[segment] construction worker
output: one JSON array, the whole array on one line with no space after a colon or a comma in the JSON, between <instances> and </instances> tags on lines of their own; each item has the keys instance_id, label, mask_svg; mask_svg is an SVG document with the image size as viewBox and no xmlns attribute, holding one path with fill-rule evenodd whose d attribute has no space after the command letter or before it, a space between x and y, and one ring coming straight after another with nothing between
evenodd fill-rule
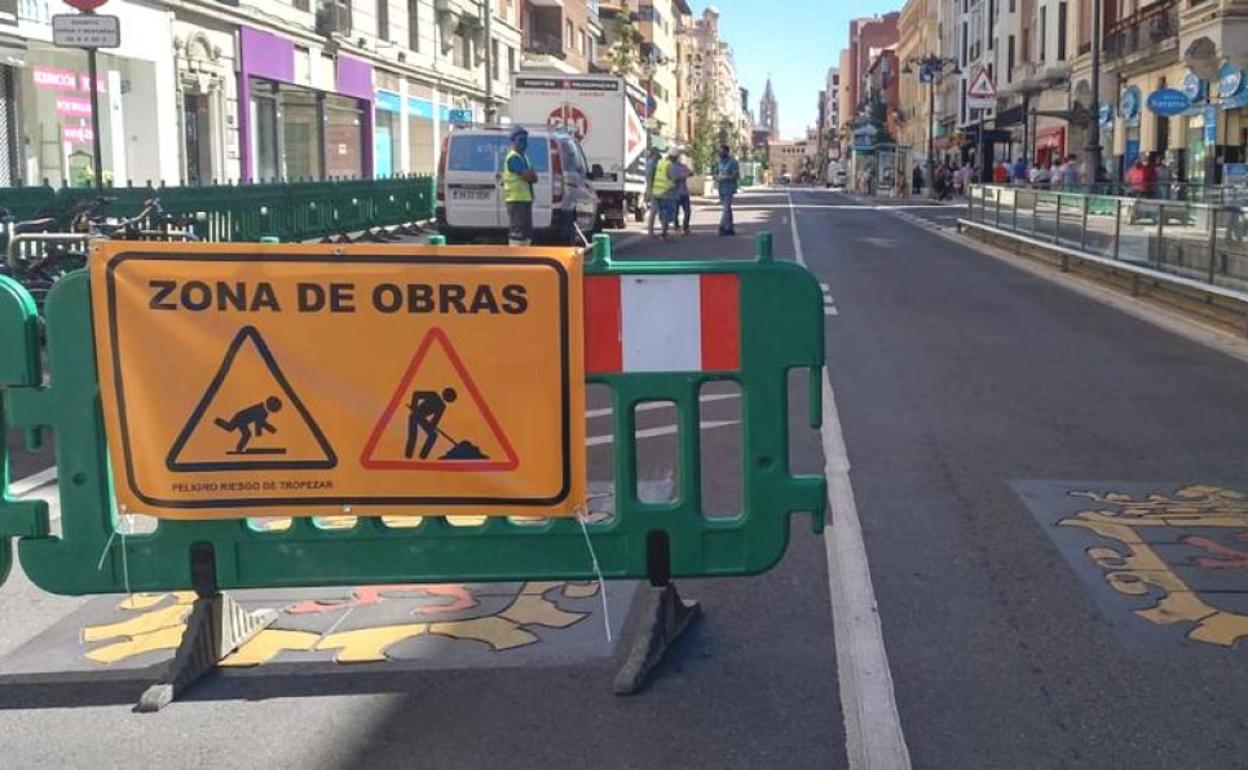
<instances>
[{"instance_id":1,"label":"construction worker","mask_svg":"<svg viewBox=\"0 0 1248 770\"><path fill-rule=\"evenodd\" d=\"M521 127L516 127L510 135L510 146L504 160L501 179L509 223L508 244L513 247L531 245L533 229L532 207L534 198L533 185L539 180L526 154L528 142L528 131Z\"/></svg>"},{"instance_id":2,"label":"construction worker","mask_svg":"<svg viewBox=\"0 0 1248 770\"><path fill-rule=\"evenodd\" d=\"M669 227L674 223L677 199L676 184L672 174L673 159L678 156L678 150L673 145L667 153L657 162L651 190L652 197L657 205L661 224L661 237L667 238Z\"/></svg>"}]
</instances>

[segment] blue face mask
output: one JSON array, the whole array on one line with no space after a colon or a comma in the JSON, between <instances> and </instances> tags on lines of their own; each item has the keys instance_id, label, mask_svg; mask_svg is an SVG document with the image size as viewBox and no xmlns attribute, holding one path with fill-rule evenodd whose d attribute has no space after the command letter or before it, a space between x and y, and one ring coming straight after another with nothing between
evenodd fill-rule
<instances>
[{"instance_id":1,"label":"blue face mask","mask_svg":"<svg viewBox=\"0 0 1248 770\"><path fill-rule=\"evenodd\" d=\"M521 152L526 152L528 144L528 140L527 136L520 136L513 140L515 147Z\"/></svg>"}]
</instances>

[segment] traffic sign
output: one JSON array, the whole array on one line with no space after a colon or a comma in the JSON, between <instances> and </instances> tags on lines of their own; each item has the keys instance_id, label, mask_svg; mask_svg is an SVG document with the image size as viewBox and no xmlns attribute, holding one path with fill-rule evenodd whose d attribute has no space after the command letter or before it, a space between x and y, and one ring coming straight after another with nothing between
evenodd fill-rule
<instances>
[{"instance_id":1,"label":"traffic sign","mask_svg":"<svg viewBox=\"0 0 1248 770\"><path fill-rule=\"evenodd\" d=\"M582 287L579 252L569 249L457 249L453 258L432 247L365 248L291 245L161 244L158 249L116 242L102 245L91 259L91 288L101 393L118 502L131 511L172 518L231 518L262 515L498 514L565 515L582 509L585 497Z\"/></svg>"},{"instance_id":2,"label":"traffic sign","mask_svg":"<svg viewBox=\"0 0 1248 770\"><path fill-rule=\"evenodd\" d=\"M76 9L85 14L90 12L104 5L108 0L63 0L68 5Z\"/></svg>"},{"instance_id":3,"label":"traffic sign","mask_svg":"<svg viewBox=\"0 0 1248 770\"><path fill-rule=\"evenodd\" d=\"M59 47L86 48L115 48L120 46L120 24L117 16L88 13L60 14L52 16L53 43Z\"/></svg>"},{"instance_id":4,"label":"traffic sign","mask_svg":"<svg viewBox=\"0 0 1248 770\"><path fill-rule=\"evenodd\" d=\"M972 109L991 109L995 107L997 98L997 90L992 78L987 69L981 69L973 80L969 82L967 89L967 106Z\"/></svg>"}]
</instances>

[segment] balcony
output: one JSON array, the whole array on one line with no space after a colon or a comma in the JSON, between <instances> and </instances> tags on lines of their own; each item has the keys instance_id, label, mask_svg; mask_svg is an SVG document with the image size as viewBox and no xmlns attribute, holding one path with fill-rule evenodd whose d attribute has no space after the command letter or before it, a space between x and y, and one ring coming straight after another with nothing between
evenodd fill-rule
<instances>
[{"instance_id":1,"label":"balcony","mask_svg":"<svg viewBox=\"0 0 1248 770\"><path fill-rule=\"evenodd\" d=\"M1104 41L1104 52L1107 62L1131 58L1140 58L1172 47L1177 49L1179 30L1179 10L1177 0L1170 0L1150 5L1108 26Z\"/></svg>"}]
</instances>

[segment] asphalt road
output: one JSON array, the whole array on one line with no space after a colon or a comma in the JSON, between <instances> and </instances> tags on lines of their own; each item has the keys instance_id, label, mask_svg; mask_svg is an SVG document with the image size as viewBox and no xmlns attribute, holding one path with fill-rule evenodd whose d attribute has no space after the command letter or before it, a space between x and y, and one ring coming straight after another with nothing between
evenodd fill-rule
<instances>
[{"instance_id":1,"label":"asphalt road","mask_svg":"<svg viewBox=\"0 0 1248 770\"><path fill-rule=\"evenodd\" d=\"M146 652L106 666L89 661L85 630L118 617L120 597L90 600L47 598L15 576L0 591L7 631L0 635L0 767L170 766L303 767L837 767L847 765L846 717L859 712L865 688L888 688L915 768L1236 767L1246 764L1243 636L1248 636L1248 476L1241 468L1247 431L1245 364L938 235L962 210L919 201L872 204L826 190L795 188L746 194L738 202L738 238L716 238L712 210L699 213L695 236L659 241L632 234L617 238L619 259L749 258L753 232L771 230L778 259L794 258L793 218L806 264L826 286L828 375L839 416L891 680L835 646L825 542L797 526L781 566L758 578L686 582L681 591L702 600L706 616L678 645L644 694L626 699L610 695L612 657L592 589L543 588L547 602L580 618L566 628L528 626L539 641L516 650L492 649L487 641L404 641L385 663L336 664L324 655L294 652L264 666L225 669L158 716L136 716L128 707L168 652ZM703 477L713 508L730 513L739 502L740 393L722 385L702 403ZM639 414L642 495L672 495L675 449L673 409L657 405ZM606 393L589 393L590 476L597 490L611 491L611 445ZM821 437L805 427L803 380L791 378L791 461L799 473L823 469ZM612 584L616 628L635 586ZM848 511L833 507L829 535L844 543ZM395 612L437 612L389 597Z\"/></svg>"},{"instance_id":2,"label":"asphalt road","mask_svg":"<svg viewBox=\"0 0 1248 770\"><path fill-rule=\"evenodd\" d=\"M132 714L131 706L169 658L168 640L131 625L140 609L119 596L87 599L47 596L15 574L0 591L0 727L9 738L0 752L1 767L117 767L128 766L282 768L426 767L430 768L673 767L839 767L845 764L824 544L804 522L795 524L788 556L776 570L756 578L683 582L679 590L702 603L703 617L680 642L641 695L621 698L610 693L623 626L638 585L609 584L613 642L607 642L596 585L452 586L412 592L383 588L367 596L344 589L237 592L245 603L280 609L279 626L292 634L379 634L399 623L487 619L508 628L455 638L426 634L390 645L385 662L335 663L331 653L284 650L263 666L223 669L159 715ZM723 383L705 391L701 406L704 493L712 515L730 515L741 506L741 393ZM740 238L716 239L712 212L699 212L694 236L664 242L634 237L620 239L620 259L750 258L753 231L786 213L774 199L765 209L742 212ZM656 501L675 494L676 410L657 402L638 412L638 474L642 498ZM596 387L588 395L590 490L610 501L612 448L608 394ZM792 446L801 471L821 468L818 433L806 426L804 379L793 378ZM30 456L11 435L14 478L27 477L51 463L48 449ZM185 597L152 596L144 621L174 612ZM529 592L542 600L533 617L519 619L515 595ZM27 493L54 499L56 487L46 485ZM789 253L787 236L779 233L777 253Z\"/></svg>"},{"instance_id":3,"label":"asphalt road","mask_svg":"<svg viewBox=\"0 0 1248 770\"><path fill-rule=\"evenodd\" d=\"M860 208L846 196L818 191L792 192L808 264L831 287L840 314L828 326L829 371L840 411L902 724L914 764L923 767L1230 767L1244 764L1244 690L1234 685L1248 673L1248 660L1237 646L1247 584L1241 548L1248 523L1235 496L1246 488L1242 457L1248 426L1244 364L937 236L891 211ZM1078 524L1082 511L1098 511L1117 524L1094 531ZM1230 490L1187 489L1198 483Z\"/></svg>"}]
</instances>

